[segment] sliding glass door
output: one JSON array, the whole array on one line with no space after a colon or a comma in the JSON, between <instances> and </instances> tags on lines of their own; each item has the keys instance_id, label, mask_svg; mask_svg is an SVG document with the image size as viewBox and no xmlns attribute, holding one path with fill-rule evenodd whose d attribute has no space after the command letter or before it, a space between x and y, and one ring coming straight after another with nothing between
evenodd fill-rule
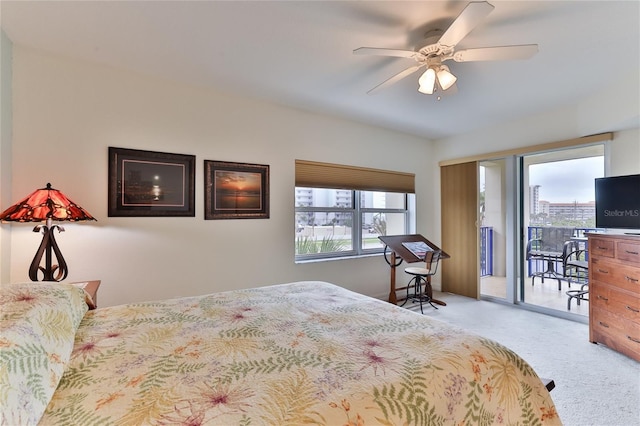
<instances>
[{"instance_id":1,"label":"sliding glass door","mask_svg":"<svg viewBox=\"0 0 640 426\"><path fill-rule=\"evenodd\" d=\"M518 294L520 301L546 310L559 311L567 314L588 315L588 301L570 300L566 291L580 289L587 279L569 280L564 270L563 256L573 250L586 248L585 231L595 230L595 204L594 179L604 176L604 144L520 156L521 182L521 205L522 277ZM587 254L581 253L583 260Z\"/></svg>"},{"instance_id":2,"label":"sliding glass door","mask_svg":"<svg viewBox=\"0 0 640 426\"><path fill-rule=\"evenodd\" d=\"M506 159L497 159L495 160L483 161L479 163L480 189L479 195L480 249L480 270L481 296L506 300L509 287L506 275L506 267L507 215L506 208L507 204L506 179Z\"/></svg>"},{"instance_id":3,"label":"sliding glass door","mask_svg":"<svg viewBox=\"0 0 640 426\"><path fill-rule=\"evenodd\" d=\"M480 294L483 299L495 299L512 303L516 303L516 288L515 284L518 280L518 270L516 260L518 251L517 228L517 192L519 188L517 184L518 178L515 155L503 158L479 161L479 208L480 216L479 220L480 234L479 242L480 264Z\"/></svg>"},{"instance_id":4,"label":"sliding glass door","mask_svg":"<svg viewBox=\"0 0 640 426\"><path fill-rule=\"evenodd\" d=\"M568 297L567 290L588 289L586 275L570 280L565 273L563 259L565 244L570 243L572 249L586 249L585 232L595 230L595 178L605 176L604 143L583 146L441 166L442 232L442 246L451 256L442 275L442 290L454 293L523 305L530 309L573 319L586 318L589 309L588 300L578 300ZM535 241L544 241L546 247L536 246L539 251L548 252L543 256L534 256L532 248ZM589 253L582 253L579 260L585 260Z\"/></svg>"},{"instance_id":5,"label":"sliding glass door","mask_svg":"<svg viewBox=\"0 0 640 426\"><path fill-rule=\"evenodd\" d=\"M478 212L479 242L478 247L480 294L482 298L524 304L530 308L562 316L588 315L588 301L569 298L566 291L588 289L586 275L570 280L564 270L563 255L573 250L586 248L585 232L595 229L594 178L604 176L604 144L478 161ZM542 257L531 256L534 248L550 253ZM580 253L580 260L585 260L588 254ZM544 247L534 245L544 239Z\"/></svg>"}]
</instances>

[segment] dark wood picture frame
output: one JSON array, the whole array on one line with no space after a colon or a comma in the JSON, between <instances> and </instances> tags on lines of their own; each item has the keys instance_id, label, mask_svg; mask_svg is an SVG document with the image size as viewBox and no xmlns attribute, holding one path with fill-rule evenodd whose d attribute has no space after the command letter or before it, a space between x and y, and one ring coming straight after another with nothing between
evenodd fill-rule
<instances>
[{"instance_id":1,"label":"dark wood picture frame","mask_svg":"<svg viewBox=\"0 0 640 426\"><path fill-rule=\"evenodd\" d=\"M205 220L222 219L260 219L269 218L269 166L265 165L219 161L204 160L205 190Z\"/></svg>"},{"instance_id":2,"label":"dark wood picture frame","mask_svg":"<svg viewBox=\"0 0 640 426\"><path fill-rule=\"evenodd\" d=\"M188 155L132 149L109 147L108 217L150 217L154 216L165 217L195 217L195 155Z\"/></svg>"}]
</instances>

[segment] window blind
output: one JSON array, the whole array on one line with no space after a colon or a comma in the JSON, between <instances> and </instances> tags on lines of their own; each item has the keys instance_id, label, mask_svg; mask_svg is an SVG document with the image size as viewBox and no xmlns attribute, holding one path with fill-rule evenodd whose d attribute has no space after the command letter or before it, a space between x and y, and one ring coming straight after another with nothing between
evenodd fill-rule
<instances>
[{"instance_id":1,"label":"window blind","mask_svg":"<svg viewBox=\"0 0 640 426\"><path fill-rule=\"evenodd\" d=\"M409 173L345 165L307 161L303 160L295 160L295 185L301 187L348 189L372 191L415 193L415 174Z\"/></svg>"}]
</instances>

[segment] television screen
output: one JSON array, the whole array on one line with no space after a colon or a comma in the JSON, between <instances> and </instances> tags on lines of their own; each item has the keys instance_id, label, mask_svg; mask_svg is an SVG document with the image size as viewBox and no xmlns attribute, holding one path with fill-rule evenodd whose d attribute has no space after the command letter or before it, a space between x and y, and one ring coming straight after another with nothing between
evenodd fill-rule
<instances>
[{"instance_id":1,"label":"television screen","mask_svg":"<svg viewBox=\"0 0 640 426\"><path fill-rule=\"evenodd\" d=\"M640 230L640 174L633 175L599 178L595 179L596 217L596 227L601 228L635 229Z\"/></svg>"}]
</instances>

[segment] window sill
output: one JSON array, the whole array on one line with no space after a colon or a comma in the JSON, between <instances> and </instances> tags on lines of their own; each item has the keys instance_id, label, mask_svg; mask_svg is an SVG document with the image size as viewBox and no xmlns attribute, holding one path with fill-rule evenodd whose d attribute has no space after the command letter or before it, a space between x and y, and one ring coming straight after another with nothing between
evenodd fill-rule
<instances>
[{"instance_id":1,"label":"window sill","mask_svg":"<svg viewBox=\"0 0 640 426\"><path fill-rule=\"evenodd\" d=\"M379 256L383 255L382 251L378 253L374 253L357 255L351 256L335 257L325 258L309 259L299 260L295 260L294 264L302 264L311 263L324 262L335 261L350 260L364 258Z\"/></svg>"}]
</instances>

